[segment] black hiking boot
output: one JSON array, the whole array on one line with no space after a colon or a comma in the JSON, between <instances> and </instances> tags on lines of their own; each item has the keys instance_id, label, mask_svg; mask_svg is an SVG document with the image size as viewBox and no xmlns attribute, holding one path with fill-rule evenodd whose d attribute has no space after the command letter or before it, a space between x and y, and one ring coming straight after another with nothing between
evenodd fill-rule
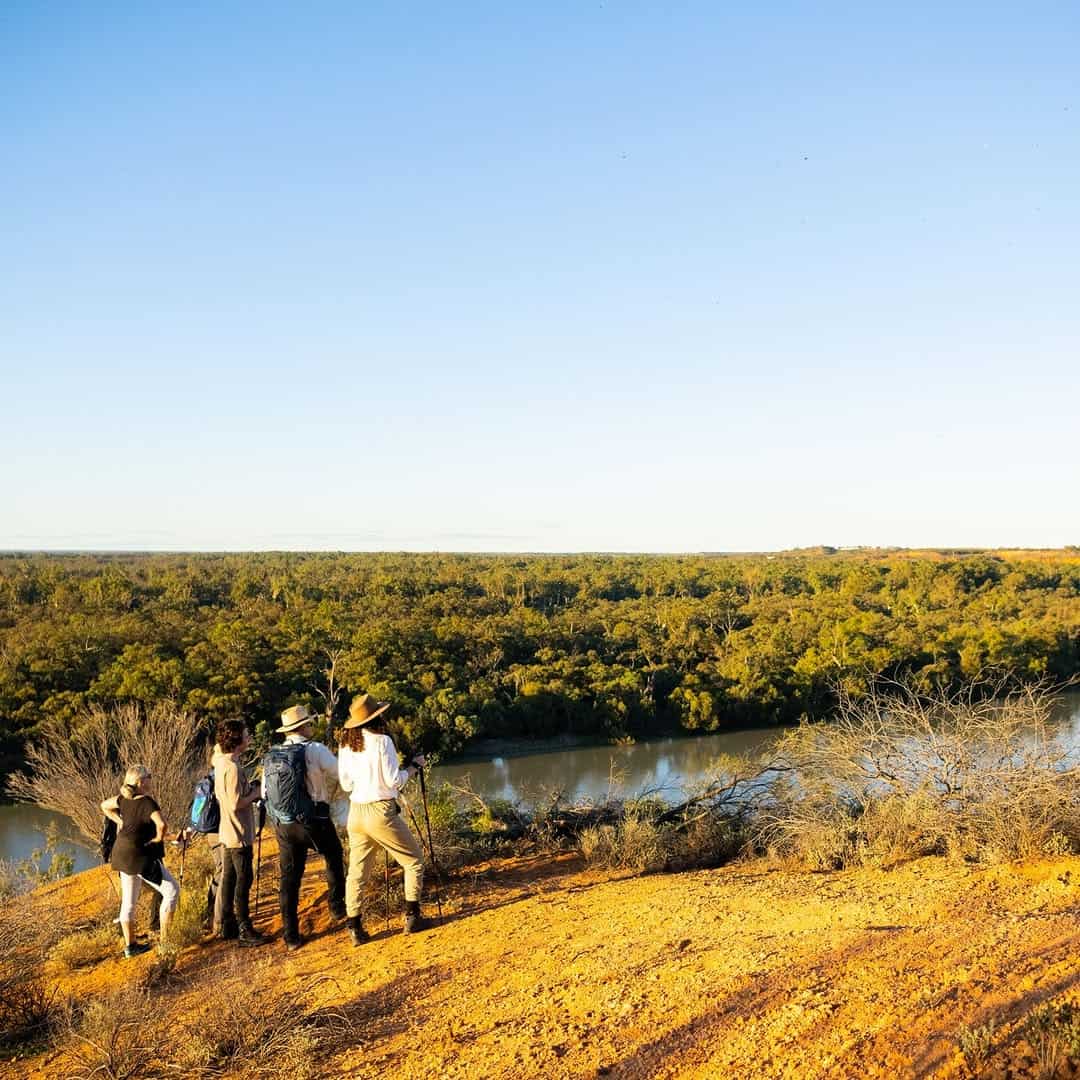
<instances>
[{"instance_id":1,"label":"black hiking boot","mask_svg":"<svg viewBox=\"0 0 1080 1080\"><path fill-rule=\"evenodd\" d=\"M422 931L431 928L432 922L421 914L418 901L405 901L404 933L409 934Z\"/></svg>"},{"instance_id":2,"label":"black hiking boot","mask_svg":"<svg viewBox=\"0 0 1080 1080\"><path fill-rule=\"evenodd\" d=\"M343 906L331 906L330 911L331 917L336 923L347 922L348 918L347 913L347 909Z\"/></svg>"},{"instance_id":3,"label":"black hiking boot","mask_svg":"<svg viewBox=\"0 0 1080 1080\"><path fill-rule=\"evenodd\" d=\"M240 924L236 940L237 945L243 947L251 947L260 946L266 943L266 937L255 929L250 923Z\"/></svg>"},{"instance_id":4,"label":"black hiking boot","mask_svg":"<svg viewBox=\"0 0 1080 1080\"><path fill-rule=\"evenodd\" d=\"M132 944L125 947L124 954L124 958L130 958L150 951L151 945L144 942L133 942Z\"/></svg>"},{"instance_id":5,"label":"black hiking boot","mask_svg":"<svg viewBox=\"0 0 1080 1080\"><path fill-rule=\"evenodd\" d=\"M368 941L371 937L364 928L360 916L354 917L347 917L346 921L353 947L359 946Z\"/></svg>"},{"instance_id":6,"label":"black hiking boot","mask_svg":"<svg viewBox=\"0 0 1080 1080\"><path fill-rule=\"evenodd\" d=\"M236 940L239 935L239 930L238 925L234 922L227 922L216 927L214 932L216 937L221 940L229 941Z\"/></svg>"}]
</instances>

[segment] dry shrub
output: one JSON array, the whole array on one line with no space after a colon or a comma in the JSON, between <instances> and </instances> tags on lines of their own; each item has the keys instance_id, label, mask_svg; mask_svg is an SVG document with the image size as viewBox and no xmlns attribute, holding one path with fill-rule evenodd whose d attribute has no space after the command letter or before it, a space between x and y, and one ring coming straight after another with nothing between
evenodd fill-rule
<instances>
[{"instance_id":1,"label":"dry shrub","mask_svg":"<svg viewBox=\"0 0 1080 1080\"><path fill-rule=\"evenodd\" d=\"M37 1040L49 1035L55 1025L59 1003L58 990L44 978L44 961L52 940L57 920L30 896L24 896L9 901L0 908L0 1045L10 1045Z\"/></svg>"},{"instance_id":2,"label":"dry shrub","mask_svg":"<svg viewBox=\"0 0 1080 1080\"><path fill-rule=\"evenodd\" d=\"M5 901L29 890L32 886L28 883L21 864L13 860L0 859L0 901Z\"/></svg>"},{"instance_id":3,"label":"dry shrub","mask_svg":"<svg viewBox=\"0 0 1080 1080\"><path fill-rule=\"evenodd\" d=\"M170 1050L175 1041L175 1033L160 1017L149 992L138 987L128 986L106 995L94 998L81 1007L70 1006L67 1013L67 1041L63 1074L73 1080L133 1080L137 1078L153 1078L166 1075Z\"/></svg>"},{"instance_id":4,"label":"dry shrub","mask_svg":"<svg viewBox=\"0 0 1080 1080\"><path fill-rule=\"evenodd\" d=\"M281 1076L305 1080L313 1075L318 1039L315 1029L285 1003L271 996L275 983L272 963L268 960L252 965L233 960L205 976L200 983L200 996L203 1012L198 1021L187 1026L173 1057L173 1067L184 1074L205 1078L241 1075L259 1080L274 1080Z\"/></svg>"},{"instance_id":5,"label":"dry shrub","mask_svg":"<svg viewBox=\"0 0 1080 1080\"><path fill-rule=\"evenodd\" d=\"M442 870L452 870L498 853L524 834L528 823L516 804L506 800L485 798L473 790L468 777L461 784L443 783L428 789L426 811L418 784L410 784L399 796L403 816L426 852L433 844L436 861Z\"/></svg>"},{"instance_id":6,"label":"dry shrub","mask_svg":"<svg viewBox=\"0 0 1080 1080\"><path fill-rule=\"evenodd\" d=\"M682 803L672 805L658 797L655 791L626 802L613 798L598 804L549 810L546 820L564 825L577 819L573 832L579 849L589 864L644 872L720 866L740 853L749 843L748 823L771 792L774 777L771 762L724 755L713 762Z\"/></svg>"},{"instance_id":7,"label":"dry shrub","mask_svg":"<svg viewBox=\"0 0 1080 1080\"><path fill-rule=\"evenodd\" d=\"M681 833L679 849L672 858L672 864L680 869L712 867L721 865L735 858L743 849L746 842L745 823L740 816L723 816L711 814L692 820Z\"/></svg>"},{"instance_id":8,"label":"dry shrub","mask_svg":"<svg viewBox=\"0 0 1080 1080\"><path fill-rule=\"evenodd\" d=\"M670 845L673 839L672 829L658 823L655 816L642 809L630 807L617 823L585 827L579 835L579 847L587 862L593 865L643 872L662 869L667 865Z\"/></svg>"},{"instance_id":9,"label":"dry shrub","mask_svg":"<svg viewBox=\"0 0 1080 1080\"><path fill-rule=\"evenodd\" d=\"M759 808L755 843L784 860L819 869L892 861L937 851L968 860L1004 860L1059 850L1080 836L1080 812L1076 806L1077 780L1069 753L1047 730L1054 699L1048 687L1036 686L1000 693L996 687L975 685L956 695L925 696L909 685L874 682L862 698L843 698L836 717L824 723L803 725L782 737L775 751L782 774L773 786L773 800Z\"/></svg>"},{"instance_id":10,"label":"dry shrub","mask_svg":"<svg viewBox=\"0 0 1080 1080\"><path fill-rule=\"evenodd\" d=\"M108 708L93 706L81 714L71 729L58 721L47 721L25 754L30 773L17 773L8 779L8 795L55 811L72 819L87 842L96 847L101 831L100 803L118 793L126 768L135 763L145 764L153 774L155 796L170 827L177 828L184 822L190 802L192 779L203 766L205 734L201 721L193 714L166 700L145 708L133 703Z\"/></svg>"},{"instance_id":11,"label":"dry shrub","mask_svg":"<svg viewBox=\"0 0 1080 1080\"><path fill-rule=\"evenodd\" d=\"M322 1030L330 1030L325 1018L307 1019L273 997L275 984L271 963L243 964L236 960L218 965L200 974L198 1014L188 1013L180 1023L166 1022L155 992L176 982L173 953L150 968L138 982L68 1010L68 1037L62 1073L76 1080L128 1080L182 1075L203 1080L236 1075L259 1080L275 1080L282 1076L305 1080L313 1075Z\"/></svg>"},{"instance_id":12,"label":"dry shrub","mask_svg":"<svg viewBox=\"0 0 1080 1080\"><path fill-rule=\"evenodd\" d=\"M213 868L211 855L205 844L189 845L186 856L184 878L178 905L169 928L169 946L179 949L201 942L203 935L203 925L206 912L206 900L207 884ZM178 868L173 866L173 872L178 875Z\"/></svg>"},{"instance_id":13,"label":"dry shrub","mask_svg":"<svg viewBox=\"0 0 1080 1080\"><path fill-rule=\"evenodd\" d=\"M111 923L76 931L60 940L51 951L51 957L70 971L94 965L117 953L122 942L115 925Z\"/></svg>"},{"instance_id":14,"label":"dry shrub","mask_svg":"<svg viewBox=\"0 0 1080 1080\"><path fill-rule=\"evenodd\" d=\"M175 948L170 948L163 952L160 952L156 958L144 971L137 983L138 988L144 990L159 990L186 982L185 978L176 971L178 952Z\"/></svg>"}]
</instances>

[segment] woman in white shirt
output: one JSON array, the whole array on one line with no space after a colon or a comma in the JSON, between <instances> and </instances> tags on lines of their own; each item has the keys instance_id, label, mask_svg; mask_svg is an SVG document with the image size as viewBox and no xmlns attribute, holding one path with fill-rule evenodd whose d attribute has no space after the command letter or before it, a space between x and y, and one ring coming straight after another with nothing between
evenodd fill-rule
<instances>
[{"instance_id":1,"label":"woman in white shirt","mask_svg":"<svg viewBox=\"0 0 1080 1080\"><path fill-rule=\"evenodd\" d=\"M354 945L360 945L369 938L361 922L362 899L379 848L384 849L404 870L405 908L404 932L410 933L428 928L431 922L421 916L419 904L424 877L422 849L401 816L396 800L400 790L426 761L421 754L407 767L402 769L393 741L388 733L385 714L390 705L363 694L352 703L343 731L338 757L339 784L350 796L348 824L349 856L346 889L347 924Z\"/></svg>"}]
</instances>

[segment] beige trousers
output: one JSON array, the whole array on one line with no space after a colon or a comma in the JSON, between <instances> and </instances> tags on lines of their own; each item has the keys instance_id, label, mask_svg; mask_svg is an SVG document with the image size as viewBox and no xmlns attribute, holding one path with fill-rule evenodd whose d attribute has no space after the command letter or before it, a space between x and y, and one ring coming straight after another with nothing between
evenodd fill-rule
<instances>
[{"instance_id":1,"label":"beige trousers","mask_svg":"<svg viewBox=\"0 0 1080 1080\"><path fill-rule=\"evenodd\" d=\"M346 885L346 905L348 917L361 916L364 890L373 870L378 849L382 848L403 868L405 900L418 901L421 895L424 871L422 850L405 823L395 803L391 799L370 803L351 803L348 818L349 858Z\"/></svg>"}]
</instances>

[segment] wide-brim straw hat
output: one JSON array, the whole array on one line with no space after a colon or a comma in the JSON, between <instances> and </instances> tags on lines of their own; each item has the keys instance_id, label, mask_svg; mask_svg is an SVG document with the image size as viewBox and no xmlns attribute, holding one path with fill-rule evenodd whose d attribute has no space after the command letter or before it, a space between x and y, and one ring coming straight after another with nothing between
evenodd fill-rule
<instances>
[{"instance_id":1,"label":"wide-brim straw hat","mask_svg":"<svg viewBox=\"0 0 1080 1080\"><path fill-rule=\"evenodd\" d=\"M296 705L285 710L281 715L282 723L277 732L286 733L297 730L307 724L316 722L320 716L304 705Z\"/></svg>"},{"instance_id":2,"label":"wide-brim straw hat","mask_svg":"<svg viewBox=\"0 0 1080 1080\"><path fill-rule=\"evenodd\" d=\"M344 725L345 729L361 727L369 723L389 709L391 703L387 701L378 701L369 694L365 693L353 701L349 710L349 718Z\"/></svg>"}]
</instances>

